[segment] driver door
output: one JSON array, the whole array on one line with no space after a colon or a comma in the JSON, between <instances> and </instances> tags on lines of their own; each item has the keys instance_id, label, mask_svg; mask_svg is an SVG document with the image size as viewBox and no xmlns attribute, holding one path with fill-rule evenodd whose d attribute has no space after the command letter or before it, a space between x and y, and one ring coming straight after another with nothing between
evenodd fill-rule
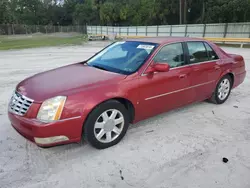
<instances>
[{"instance_id":1,"label":"driver door","mask_svg":"<svg viewBox=\"0 0 250 188\"><path fill-rule=\"evenodd\" d=\"M170 70L167 72L161 72L145 74L142 74L139 79L139 95L140 99L139 106L139 110L141 113L141 119L147 118L155 115L181 106L187 104L192 101L192 98L194 94L193 89L189 87L191 86L190 74L191 70L187 63L186 54L185 56L183 43L175 43L163 46L160 51L156 54L151 63L168 63L170 66Z\"/></svg>"}]
</instances>

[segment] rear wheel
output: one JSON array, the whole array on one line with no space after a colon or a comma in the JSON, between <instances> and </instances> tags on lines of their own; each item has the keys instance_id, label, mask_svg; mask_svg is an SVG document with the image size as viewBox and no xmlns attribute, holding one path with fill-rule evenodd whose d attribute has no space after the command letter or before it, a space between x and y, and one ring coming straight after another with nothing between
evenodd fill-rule
<instances>
[{"instance_id":1,"label":"rear wheel","mask_svg":"<svg viewBox=\"0 0 250 188\"><path fill-rule=\"evenodd\" d=\"M90 144L96 148L101 149L107 148L116 144L124 137L128 128L129 122L129 118L127 110L124 106L124 105L119 102L115 100L110 100L100 105L93 110L90 114L84 126L84 133L87 140Z\"/></svg>"},{"instance_id":2,"label":"rear wheel","mask_svg":"<svg viewBox=\"0 0 250 188\"><path fill-rule=\"evenodd\" d=\"M212 97L211 97L210 101L216 104L221 104L225 102L228 98L231 92L232 84L232 80L230 76L229 75L225 75L218 83Z\"/></svg>"}]
</instances>

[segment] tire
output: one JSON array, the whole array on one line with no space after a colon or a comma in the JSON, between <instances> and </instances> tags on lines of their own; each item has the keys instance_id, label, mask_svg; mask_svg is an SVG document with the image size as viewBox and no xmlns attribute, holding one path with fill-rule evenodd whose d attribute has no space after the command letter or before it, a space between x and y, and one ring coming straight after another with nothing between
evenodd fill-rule
<instances>
[{"instance_id":1,"label":"tire","mask_svg":"<svg viewBox=\"0 0 250 188\"><path fill-rule=\"evenodd\" d=\"M212 97L208 100L215 104L223 104L228 98L231 92L232 86L232 80L230 76L228 75L226 75L222 77L218 83L214 92L213 93ZM221 84L225 83L225 81L228 81L229 85L228 86L228 92L225 86L224 85L225 89L224 91L227 91L227 93L223 98L221 94L220 96L220 92Z\"/></svg>"},{"instance_id":2,"label":"tire","mask_svg":"<svg viewBox=\"0 0 250 188\"><path fill-rule=\"evenodd\" d=\"M87 142L88 142L94 147L98 149L104 149L112 146L115 145L120 142L120 141L125 135L129 125L129 115L127 110L124 105L119 102L115 100L112 100L105 102L96 107L89 115L84 125L84 136Z\"/></svg>"}]
</instances>

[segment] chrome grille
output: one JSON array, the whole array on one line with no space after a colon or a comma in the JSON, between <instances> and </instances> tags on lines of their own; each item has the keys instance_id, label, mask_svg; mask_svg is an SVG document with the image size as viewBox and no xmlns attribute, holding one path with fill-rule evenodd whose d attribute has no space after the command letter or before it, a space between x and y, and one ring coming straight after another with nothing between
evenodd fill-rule
<instances>
[{"instance_id":1,"label":"chrome grille","mask_svg":"<svg viewBox=\"0 0 250 188\"><path fill-rule=\"evenodd\" d=\"M11 111L11 112L21 116L25 115L29 108L33 102L33 100L26 97L22 95L17 92L13 92L15 93L13 94L9 103L9 111Z\"/></svg>"}]
</instances>

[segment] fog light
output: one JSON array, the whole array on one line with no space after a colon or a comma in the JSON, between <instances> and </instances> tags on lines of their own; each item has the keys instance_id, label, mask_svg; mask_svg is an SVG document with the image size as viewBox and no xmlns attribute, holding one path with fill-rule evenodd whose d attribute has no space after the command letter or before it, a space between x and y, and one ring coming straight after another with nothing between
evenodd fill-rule
<instances>
[{"instance_id":1,"label":"fog light","mask_svg":"<svg viewBox=\"0 0 250 188\"><path fill-rule=\"evenodd\" d=\"M37 138L35 137L34 139L36 143L41 144L50 144L59 142L64 141L70 140L69 139L69 138L65 136L56 136L52 137L42 138Z\"/></svg>"}]
</instances>

